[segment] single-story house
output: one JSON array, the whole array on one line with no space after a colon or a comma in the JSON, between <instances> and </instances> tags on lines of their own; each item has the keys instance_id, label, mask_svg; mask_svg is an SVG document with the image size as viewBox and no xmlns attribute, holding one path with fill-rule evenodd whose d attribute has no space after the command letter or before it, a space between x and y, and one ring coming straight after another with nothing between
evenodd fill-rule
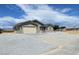
<instances>
[{"instance_id":1,"label":"single-story house","mask_svg":"<svg viewBox=\"0 0 79 59\"><path fill-rule=\"evenodd\" d=\"M45 30L44 24L37 20L33 20L29 21L23 22L17 24L14 26L14 30L18 33L38 33L42 31L46 31Z\"/></svg>"},{"instance_id":2,"label":"single-story house","mask_svg":"<svg viewBox=\"0 0 79 59\"><path fill-rule=\"evenodd\" d=\"M33 33L46 32L51 32L57 30L55 31L62 29L60 30L64 29L64 27L60 27L55 25L49 24L44 24L41 22L37 20L31 20L23 22L16 24L14 27L14 31L15 29L16 33Z\"/></svg>"}]
</instances>

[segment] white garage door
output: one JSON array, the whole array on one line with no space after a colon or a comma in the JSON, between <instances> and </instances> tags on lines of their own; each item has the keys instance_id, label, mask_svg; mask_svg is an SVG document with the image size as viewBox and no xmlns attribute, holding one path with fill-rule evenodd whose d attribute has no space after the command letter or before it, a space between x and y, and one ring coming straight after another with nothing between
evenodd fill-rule
<instances>
[{"instance_id":1,"label":"white garage door","mask_svg":"<svg viewBox=\"0 0 79 59\"><path fill-rule=\"evenodd\" d=\"M34 26L24 26L23 28L23 32L26 33L36 33L36 27Z\"/></svg>"}]
</instances>

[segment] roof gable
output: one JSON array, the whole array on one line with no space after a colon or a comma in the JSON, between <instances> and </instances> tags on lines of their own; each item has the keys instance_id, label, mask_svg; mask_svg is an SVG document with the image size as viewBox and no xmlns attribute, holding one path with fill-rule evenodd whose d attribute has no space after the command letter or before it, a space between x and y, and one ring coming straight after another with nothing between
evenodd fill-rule
<instances>
[{"instance_id":1,"label":"roof gable","mask_svg":"<svg viewBox=\"0 0 79 59\"><path fill-rule=\"evenodd\" d=\"M25 25L32 24L32 25L39 26L37 25L43 26L44 24L37 20L30 20L28 21L22 22L15 25L14 28L15 29Z\"/></svg>"}]
</instances>

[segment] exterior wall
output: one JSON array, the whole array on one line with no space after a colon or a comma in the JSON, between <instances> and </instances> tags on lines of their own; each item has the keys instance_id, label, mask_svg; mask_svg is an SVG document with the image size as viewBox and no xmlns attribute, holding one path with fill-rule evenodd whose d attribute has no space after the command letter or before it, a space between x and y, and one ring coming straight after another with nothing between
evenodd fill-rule
<instances>
[{"instance_id":1,"label":"exterior wall","mask_svg":"<svg viewBox=\"0 0 79 59\"><path fill-rule=\"evenodd\" d=\"M38 33L41 32L40 27L40 26L39 24L36 28L36 32Z\"/></svg>"},{"instance_id":2,"label":"exterior wall","mask_svg":"<svg viewBox=\"0 0 79 59\"><path fill-rule=\"evenodd\" d=\"M53 27L49 26L47 29L48 33L49 32L53 31Z\"/></svg>"},{"instance_id":3,"label":"exterior wall","mask_svg":"<svg viewBox=\"0 0 79 59\"><path fill-rule=\"evenodd\" d=\"M23 33L23 30L21 26L17 31L16 29L16 33Z\"/></svg>"}]
</instances>

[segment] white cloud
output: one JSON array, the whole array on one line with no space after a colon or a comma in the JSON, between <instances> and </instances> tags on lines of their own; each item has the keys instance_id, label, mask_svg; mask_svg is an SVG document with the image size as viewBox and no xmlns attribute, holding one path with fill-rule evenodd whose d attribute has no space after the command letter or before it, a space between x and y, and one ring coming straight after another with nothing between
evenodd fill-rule
<instances>
[{"instance_id":1,"label":"white cloud","mask_svg":"<svg viewBox=\"0 0 79 59\"><path fill-rule=\"evenodd\" d=\"M3 16L5 17L0 17L0 23L3 22L13 22L18 23L24 21L24 19L19 19L9 16Z\"/></svg>"},{"instance_id":2,"label":"white cloud","mask_svg":"<svg viewBox=\"0 0 79 59\"><path fill-rule=\"evenodd\" d=\"M15 24L23 21L23 19L18 19L8 16L4 16L6 17L0 17L0 28L12 28Z\"/></svg>"},{"instance_id":3,"label":"white cloud","mask_svg":"<svg viewBox=\"0 0 79 59\"><path fill-rule=\"evenodd\" d=\"M61 11L63 12L61 12L55 11L57 10L52 9L47 5L17 5L28 15L26 16L27 15L24 16L25 20L30 20L37 19L44 22L45 23L49 23L62 22L63 25L63 22L66 22L66 26L68 22L69 25L69 22L72 26L72 24L76 24L79 25L78 23L79 23L78 19L79 19L78 17L74 16L69 16L65 14L61 13L64 12L67 12L71 10L72 9L66 8Z\"/></svg>"},{"instance_id":4,"label":"white cloud","mask_svg":"<svg viewBox=\"0 0 79 59\"><path fill-rule=\"evenodd\" d=\"M64 13L68 12L72 10L71 8L65 8L60 11L63 13Z\"/></svg>"}]
</instances>

